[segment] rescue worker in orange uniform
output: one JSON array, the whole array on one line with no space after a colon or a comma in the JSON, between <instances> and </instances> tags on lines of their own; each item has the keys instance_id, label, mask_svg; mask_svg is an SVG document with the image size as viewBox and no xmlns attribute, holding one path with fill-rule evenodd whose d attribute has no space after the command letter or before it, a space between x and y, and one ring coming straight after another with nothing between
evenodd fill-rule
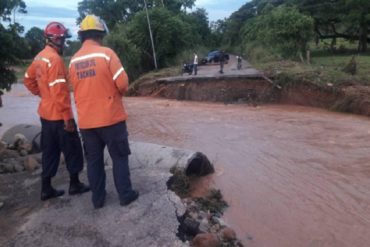
<instances>
[{"instance_id":1,"label":"rescue worker in orange uniform","mask_svg":"<svg viewBox=\"0 0 370 247\"><path fill-rule=\"evenodd\" d=\"M120 203L123 207L136 200L139 196L138 192L132 189L128 160L130 152L127 129L126 124L127 114L123 105L122 98L127 91L128 87L128 77L119 59L113 50L102 46L102 40L108 31L104 22L99 17L92 15L87 15L80 24L79 36L82 43L82 47L72 58L69 67L70 80L74 90L74 95L78 116L78 123L83 139L88 166L88 177L92 192L92 203L96 209L103 207L105 202L106 192L105 188L106 180L106 176L104 168L104 149L106 145L113 162L113 174L115 186L119 196Z\"/></svg>"},{"instance_id":2,"label":"rescue worker in orange uniform","mask_svg":"<svg viewBox=\"0 0 370 247\"><path fill-rule=\"evenodd\" d=\"M64 195L64 190L55 190L51 184L51 180L56 174L60 159L61 152L63 152L68 170L70 174L70 179L69 194L71 195L83 193L89 191L89 187L79 181L79 174L83 168L83 155L81 143L75 124L71 107L71 102L69 90L67 83L67 70L61 57L64 47L65 39L69 37L68 31L61 23L55 22L51 22L46 27L44 31L44 35L46 39L46 46L34 59L32 63L28 68L25 74L24 83L28 90L41 98L38 110L40 116L42 128L41 136L42 156L42 179L41 200L45 200Z\"/></svg>"}]
</instances>

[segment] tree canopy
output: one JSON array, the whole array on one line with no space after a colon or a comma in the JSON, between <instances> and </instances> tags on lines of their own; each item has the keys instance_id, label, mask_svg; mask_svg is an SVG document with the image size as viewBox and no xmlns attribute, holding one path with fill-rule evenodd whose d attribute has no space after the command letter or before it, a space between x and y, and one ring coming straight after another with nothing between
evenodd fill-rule
<instances>
[{"instance_id":1,"label":"tree canopy","mask_svg":"<svg viewBox=\"0 0 370 247\"><path fill-rule=\"evenodd\" d=\"M238 11L234 12L226 22L226 31L223 38L223 42L228 45L233 46L253 41L250 38L253 31L260 36L266 37L273 33L278 38L281 33L274 29L280 26L276 22L276 18L279 11L274 11L280 8L290 9L294 8L296 13L292 15L283 18L297 18L297 23L291 22L286 24L292 24L292 26L286 26L282 32L285 32L285 42L290 43L293 37L297 38L297 34L292 31L299 25L303 24L304 17L309 17L313 21L312 30L312 35L307 35L311 32L311 28L308 22L303 26L310 29L308 33L303 35L300 28L300 36L308 40L301 40L302 46L314 37L317 41L329 39L334 45L337 38L343 38L352 41L358 42L358 51L363 52L367 51L367 45L370 40L370 1L366 0L252 0L241 7ZM259 28L263 28L263 32L254 28L259 23ZM266 21L267 26L263 26L262 21ZM289 13L279 13L283 16ZM276 46L280 45L275 41ZM274 20L270 23L268 20ZM265 33L266 31L271 33Z\"/></svg>"},{"instance_id":2,"label":"tree canopy","mask_svg":"<svg viewBox=\"0 0 370 247\"><path fill-rule=\"evenodd\" d=\"M136 1L138 0L98 0L94 1L88 0L83 0L78 3L78 11L80 16L78 21L80 21L88 14L94 14L103 18L111 30L115 24L125 22L131 20L131 18L144 9L144 0ZM181 12L182 9L193 8L195 0L146 0L148 9L152 8L163 7L172 12L177 13Z\"/></svg>"},{"instance_id":3,"label":"tree canopy","mask_svg":"<svg viewBox=\"0 0 370 247\"><path fill-rule=\"evenodd\" d=\"M45 44L45 41L44 34L43 30L37 27L33 27L26 33L25 38L28 44L29 48L29 54L27 54L31 57L34 57L37 53L41 51Z\"/></svg>"},{"instance_id":4,"label":"tree canopy","mask_svg":"<svg viewBox=\"0 0 370 247\"><path fill-rule=\"evenodd\" d=\"M11 84L16 81L16 77L11 67L11 66L15 65L19 56L19 49L18 45L20 40L19 34L24 28L17 23L10 24L8 28L4 27L2 23L0 23L0 85L0 89L10 90ZM0 3L0 16L5 23L11 20L10 16L14 10L22 13L26 13L26 7L25 3L21 0L2 0Z\"/></svg>"},{"instance_id":5,"label":"tree canopy","mask_svg":"<svg viewBox=\"0 0 370 247\"><path fill-rule=\"evenodd\" d=\"M195 0L143 0L139 1L127 0L99 0L95 1L83 0L79 3L78 8L80 15L78 22L88 14L95 14L105 20L108 26L111 31L106 39L106 43L116 51L125 65L130 77L135 78L142 73L150 70L154 68L153 50L149 33L149 28L144 3L146 3L150 20L151 27L158 65L161 68L174 64L178 55L187 50L192 53L196 47L206 45L212 41L212 32L209 25L208 15L205 9L197 9L193 11L187 11L194 7Z\"/></svg>"}]
</instances>

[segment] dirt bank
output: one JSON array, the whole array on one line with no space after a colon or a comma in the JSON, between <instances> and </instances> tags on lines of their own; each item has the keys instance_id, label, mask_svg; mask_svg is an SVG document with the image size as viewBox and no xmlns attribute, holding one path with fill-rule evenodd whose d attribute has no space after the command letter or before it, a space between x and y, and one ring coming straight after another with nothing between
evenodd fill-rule
<instances>
[{"instance_id":1,"label":"dirt bank","mask_svg":"<svg viewBox=\"0 0 370 247\"><path fill-rule=\"evenodd\" d=\"M274 91L272 85L267 81L262 78L254 76L256 77L241 78L239 77L200 78L194 78L190 80L160 80L143 84L133 93L130 95L145 96L157 96L171 99L186 100L200 101L223 102L227 103L253 101L270 101L275 98L273 97Z\"/></svg>"},{"instance_id":2,"label":"dirt bank","mask_svg":"<svg viewBox=\"0 0 370 247\"><path fill-rule=\"evenodd\" d=\"M348 85L334 86L330 84L324 86L308 82L300 82L280 84L271 81L259 75L253 76L231 76L209 77L189 77L170 79L163 79L152 81L147 81L130 89L130 96L145 96L160 97L181 100L205 101L231 103L249 103L258 104L271 103L288 104L317 107L345 112L353 113L370 116L370 87L355 85Z\"/></svg>"}]
</instances>

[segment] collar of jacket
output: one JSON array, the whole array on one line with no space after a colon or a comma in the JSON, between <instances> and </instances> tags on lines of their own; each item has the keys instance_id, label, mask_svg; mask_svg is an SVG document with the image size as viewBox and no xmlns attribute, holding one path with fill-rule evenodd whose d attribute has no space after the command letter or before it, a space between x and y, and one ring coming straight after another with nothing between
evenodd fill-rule
<instances>
[{"instance_id":1,"label":"collar of jacket","mask_svg":"<svg viewBox=\"0 0 370 247\"><path fill-rule=\"evenodd\" d=\"M101 46L99 43L91 39L87 39L89 40L85 40L82 46Z\"/></svg>"},{"instance_id":2,"label":"collar of jacket","mask_svg":"<svg viewBox=\"0 0 370 247\"><path fill-rule=\"evenodd\" d=\"M57 49L52 46L47 44L45 47L45 50L49 52L55 53L59 55L58 51L56 50Z\"/></svg>"}]
</instances>

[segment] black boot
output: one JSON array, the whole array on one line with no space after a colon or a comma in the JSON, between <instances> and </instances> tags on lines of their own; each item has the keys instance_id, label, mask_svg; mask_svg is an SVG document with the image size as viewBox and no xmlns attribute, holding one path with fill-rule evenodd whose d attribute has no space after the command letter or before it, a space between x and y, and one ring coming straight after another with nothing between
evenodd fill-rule
<instances>
[{"instance_id":1,"label":"black boot","mask_svg":"<svg viewBox=\"0 0 370 247\"><path fill-rule=\"evenodd\" d=\"M58 190L54 189L51 185L51 178L43 178L42 181L41 199L43 201L53 198L62 196L63 194L64 196L64 190Z\"/></svg>"},{"instance_id":2,"label":"black boot","mask_svg":"<svg viewBox=\"0 0 370 247\"><path fill-rule=\"evenodd\" d=\"M125 198L120 201L120 205L123 206L129 205L130 203L134 201L139 197L139 193L137 191L133 190L125 197Z\"/></svg>"},{"instance_id":3,"label":"black boot","mask_svg":"<svg viewBox=\"0 0 370 247\"><path fill-rule=\"evenodd\" d=\"M70 182L69 191L69 195L73 195L80 194L90 191L90 187L79 181L78 173L70 176Z\"/></svg>"},{"instance_id":4,"label":"black boot","mask_svg":"<svg viewBox=\"0 0 370 247\"><path fill-rule=\"evenodd\" d=\"M99 209L103 207L105 203L106 195L105 191L103 195L100 199L100 200L95 201L95 203L93 200L93 204L95 209Z\"/></svg>"}]
</instances>

